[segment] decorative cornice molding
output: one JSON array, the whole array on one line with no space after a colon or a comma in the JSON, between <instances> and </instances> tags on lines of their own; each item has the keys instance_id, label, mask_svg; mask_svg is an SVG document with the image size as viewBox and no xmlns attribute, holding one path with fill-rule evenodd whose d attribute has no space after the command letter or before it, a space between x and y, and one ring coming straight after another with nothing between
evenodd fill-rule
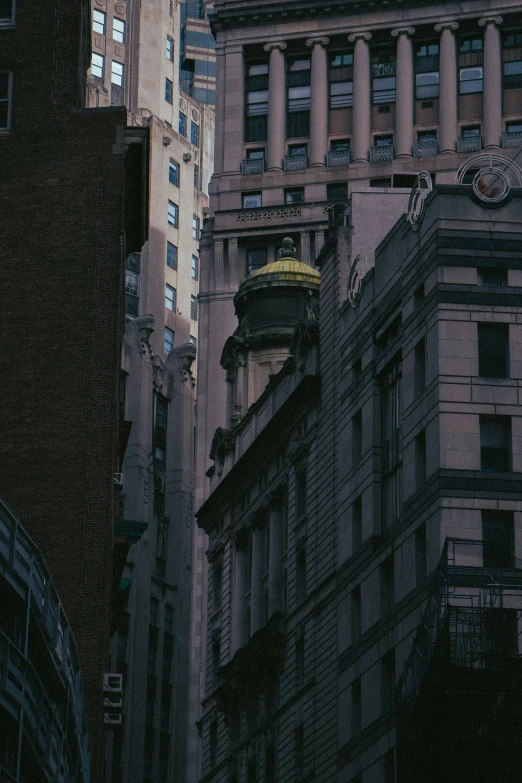
<instances>
[{"instance_id":1,"label":"decorative cornice molding","mask_svg":"<svg viewBox=\"0 0 522 783\"><path fill-rule=\"evenodd\" d=\"M368 41L372 38L372 34L369 32L356 32L356 33L349 34L348 39L350 43L354 43L356 40L361 39L367 42Z\"/></svg>"},{"instance_id":2,"label":"decorative cornice molding","mask_svg":"<svg viewBox=\"0 0 522 783\"><path fill-rule=\"evenodd\" d=\"M494 16L490 17L485 17L481 18L478 22L479 26L484 27L489 23L493 23L499 26L503 23L503 17L499 16Z\"/></svg>"},{"instance_id":3,"label":"decorative cornice molding","mask_svg":"<svg viewBox=\"0 0 522 783\"><path fill-rule=\"evenodd\" d=\"M453 21L445 21L438 24L434 27L435 32L440 33L445 29L449 29L453 31L457 30L459 26L457 22Z\"/></svg>"},{"instance_id":4,"label":"decorative cornice molding","mask_svg":"<svg viewBox=\"0 0 522 783\"><path fill-rule=\"evenodd\" d=\"M308 47L312 47L316 44L319 44L323 46L327 46L329 43L329 38L327 37L318 37L316 38L310 38L306 40L306 46Z\"/></svg>"},{"instance_id":5,"label":"decorative cornice molding","mask_svg":"<svg viewBox=\"0 0 522 783\"><path fill-rule=\"evenodd\" d=\"M286 42L280 41L282 42L272 42L266 43L263 48L265 52L269 52L273 49L279 49L280 51L284 51L287 47L287 46Z\"/></svg>"},{"instance_id":6,"label":"decorative cornice molding","mask_svg":"<svg viewBox=\"0 0 522 783\"><path fill-rule=\"evenodd\" d=\"M413 36L415 33L415 28L410 26L406 27L404 27L392 29L391 33L392 37L397 37L402 34L405 34L409 36Z\"/></svg>"}]
</instances>

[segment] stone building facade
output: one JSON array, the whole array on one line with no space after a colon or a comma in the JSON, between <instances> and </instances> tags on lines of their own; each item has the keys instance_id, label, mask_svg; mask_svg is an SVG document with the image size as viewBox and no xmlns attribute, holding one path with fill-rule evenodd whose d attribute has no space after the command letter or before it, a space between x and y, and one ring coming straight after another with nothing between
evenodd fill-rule
<instances>
[{"instance_id":1,"label":"stone building facade","mask_svg":"<svg viewBox=\"0 0 522 783\"><path fill-rule=\"evenodd\" d=\"M522 610L520 470L520 365L521 274L520 171L504 158L504 171L516 171L509 194L488 189L485 168L474 184L439 185L409 222L401 216L375 249L374 261L353 250L356 224L333 227L317 260L320 271L319 319L298 318L286 361L235 420L227 416L215 433L211 449L210 492L197 517L209 539L208 614L205 694L200 722L204 748L200 781L386 783L424 779L516 780L520 762L516 717L522 698L518 667ZM251 371L249 338L242 327L241 298L253 281L280 277L277 261L246 278L235 299L239 317L235 371L230 371L230 345L221 356L228 383ZM388 195L375 191L357 210L364 227ZM246 326L254 333L260 310L252 303ZM285 284L281 277L266 299Z\"/></svg>"}]
</instances>

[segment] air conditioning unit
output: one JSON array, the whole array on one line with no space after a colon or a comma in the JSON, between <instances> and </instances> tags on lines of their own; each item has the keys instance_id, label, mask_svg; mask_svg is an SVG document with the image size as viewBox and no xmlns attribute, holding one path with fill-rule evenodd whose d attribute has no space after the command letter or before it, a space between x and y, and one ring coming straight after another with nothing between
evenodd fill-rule
<instances>
[{"instance_id":1,"label":"air conditioning unit","mask_svg":"<svg viewBox=\"0 0 522 783\"><path fill-rule=\"evenodd\" d=\"M116 673L104 673L104 678L103 689L104 693L122 693L122 683L123 675Z\"/></svg>"},{"instance_id":2,"label":"air conditioning unit","mask_svg":"<svg viewBox=\"0 0 522 783\"><path fill-rule=\"evenodd\" d=\"M123 717L121 713L110 713L104 712L104 725L117 726L121 726L123 721Z\"/></svg>"},{"instance_id":3,"label":"air conditioning unit","mask_svg":"<svg viewBox=\"0 0 522 783\"><path fill-rule=\"evenodd\" d=\"M114 485L117 486L123 486L123 474L121 473L114 473L113 476Z\"/></svg>"},{"instance_id":4,"label":"air conditioning unit","mask_svg":"<svg viewBox=\"0 0 522 783\"><path fill-rule=\"evenodd\" d=\"M104 695L103 702L104 708L109 708L106 710L103 711L112 712L116 712L123 708L123 700L121 696L114 695Z\"/></svg>"},{"instance_id":5,"label":"air conditioning unit","mask_svg":"<svg viewBox=\"0 0 522 783\"><path fill-rule=\"evenodd\" d=\"M183 160L184 162L188 162L192 159L192 154L187 152L184 153L183 154Z\"/></svg>"}]
</instances>

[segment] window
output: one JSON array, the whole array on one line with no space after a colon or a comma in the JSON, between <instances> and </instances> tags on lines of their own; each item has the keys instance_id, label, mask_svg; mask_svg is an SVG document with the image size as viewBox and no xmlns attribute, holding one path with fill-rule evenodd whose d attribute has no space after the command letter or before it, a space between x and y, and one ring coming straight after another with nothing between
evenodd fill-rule
<instances>
[{"instance_id":1,"label":"window","mask_svg":"<svg viewBox=\"0 0 522 783\"><path fill-rule=\"evenodd\" d=\"M193 184L194 188L199 189L199 167L196 163L194 166L193 177Z\"/></svg>"},{"instance_id":2,"label":"window","mask_svg":"<svg viewBox=\"0 0 522 783\"><path fill-rule=\"evenodd\" d=\"M124 66L123 64L113 60L111 67L111 83L121 87L123 87L124 73Z\"/></svg>"},{"instance_id":3,"label":"window","mask_svg":"<svg viewBox=\"0 0 522 783\"><path fill-rule=\"evenodd\" d=\"M381 660L381 714L385 714L392 711L394 707L395 677L395 650L391 649Z\"/></svg>"},{"instance_id":4,"label":"window","mask_svg":"<svg viewBox=\"0 0 522 783\"><path fill-rule=\"evenodd\" d=\"M171 311L175 312L176 308L176 290L172 287L166 283L165 294L165 307Z\"/></svg>"},{"instance_id":5,"label":"window","mask_svg":"<svg viewBox=\"0 0 522 783\"><path fill-rule=\"evenodd\" d=\"M502 56L503 62L503 89L522 88L522 32L517 32L504 35Z\"/></svg>"},{"instance_id":6,"label":"window","mask_svg":"<svg viewBox=\"0 0 522 783\"><path fill-rule=\"evenodd\" d=\"M167 78L165 80L165 101L170 104L172 105L173 103L173 82Z\"/></svg>"},{"instance_id":7,"label":"window","mask_svg":"<svg viewBox=\"0 0 522 783\"><path fill-rule=\"evenodd\" d=\"M191 270L191 275L192 279L197 280L198 278L198 272L199 260L196 256L192 255Z\"/></svg>"},{"instance_id":8,"label":"window","mask_svg":"<svg viewBox=\"0 0 522 783\"><path fill-rule=\"evenodd\" d=\"M330 109L345 107L353 105L353 54L349 52L343 53L334 53L330 55L329 87L330 101Z\"/></svg>"},{"instance_id":9,"label":"window","mask_svg":"<svg viewBox=\"0 0 522 783\"><path fill-rule=\"evenodd\" d=\"M194 215L192 221L192 237L197 240L199 239L199 217L198 217Z\"/></svg>"},{"instance_id":10,"label":"window","mask_svg":"<svg viewBox=\"0 0 522 783\"><path fill-rule=\"evenodd\" d=\"M296 686L298 690L304 686L304 672L305 650L305 642L304 637L299 637L295 644L295 666Z\"/></svg>"},{"instance_id":11,"label":"window","mask_svg":"<svg viewBox=\"0 0 522 783\"><path fill-rule=\"evenodd\" d=\"M247 250L247 256L248 272L250 273L266 265L267 261L267 252L266 248L257 248L253 249Z\"/></svg>"},{"instance_id":12,"label":"window","mask_svg":"<svg viewBox=\"0 0 522 783\"><path fill-rule=\"evenodd\" d=\"M392 186L392 182L391 177L386 178L378 178L370 179L370 187L381 188L387 188Z\"/></svg>"},{"instance_id":13,"label":"window","mask_svg":"<svg viewBox=\"0 0 522 783\"><path fill-rule=\"evenodd\" d=\"M476 38L472 39L462 39L459 44L459 54L466 53L474 52L478 52L483 50L483 42L482 38Z\"/></svg>"},{"instance_id":14,"label":"window","mask_svg":"<svg viewBox=\"0 0 522 783\"><path fill-rule=\"evenodd\" d=\"M166 265L173 269L177 269L177 247L171 243L167 241L166 258Z\"/></svg>"},{"instance_id":15,"label":"window","mask_svg":"<svg viewBox=\"0 0 522 783\"><path fill-rule=\"evenodd\" d=\"M351 641L352 645L356 644L359 640L361 635L361 588L359 584L351 591Z\"/></svg>"},{"instance_id":16,"label":"window","mask_svg":"<svg viewBox=\"0 0 522 783\"><path fill-rule=\"evenodd\" d=\"M267 137L268 103L268 69L269 67L267 62L260 62L247 65L246 84L246 106L245 129L245 139L247 142L256 141L265 141Z\"/></svg>"},{"instance_id":17,"label":"window","mask_svg":"<svg viewBox=\"0 0 522 783\"><path fill-rule=\"evenodd\" d=\"M166 441L168 413L168 400L158 393L155 397L155 423L153 436L154 444L154 470L164 473L166 466Z\"/></svg>"},{"instance_id":18,"label":"window","mask_svg":"<svg viewBox=\"0 0 522 783\"><path fill-rule=\"evenodd\" d=\"M126 22L118 17L113 17L113 40L114 40L120 43L125 43Z\"/></svg>"},{"instance_id":19,"label":"window","mask_svg":"<svg viewBox=\"0 0 522 783\"><path fill-rule=\"evenodd\" d=\"M506 122L506 132L509 133L522 133L522 121L518 120L517 121L511 122Z\"/></svg>"},{"instance_id":20,"label":"window","mask_svg":"<svg viewBox=\"0 0 522 783\"><path fill-rule=\"evenodd\" d=\"M218 631L213 633L212 638L212 686L215 687L218 685L219 680L218 673L220 668L221 656L221 645L220 632Z\"/></svg>"},{"instance_id":21,"label":"window","mask_svg":"<svg viewBox=\"0 0 522 783\"><path fill-rule=\"evenodd\" d=\"M509 325L506 323L478 323L478 330L479 376L483 377L498 378L505 378L509 377L508 363L509 363Z\"/></svg>"},{"instance_id":22,"label":"window","mask_svg":"<svg viewBox=\"0 0 522 783\"><path fill-rule=\"evenodd\" d=\"M330 151L350 151L350 139L339 139L337 140L332 140L330 143Z\"/></svg>"},{"instance_id":23,"label":"window","mask_svg":"<svg viewBox=\"0 0 522 783\"><path fill-rule=\"evenodd\" d=\"M362 495L359 495L354 501L352 507L352 553L354 553L362 546Z\"/></svg>"},{"instance_id":24,"label":"window","mask_svg":"<svg viewBox=\"0 0 522 783\"><path fill-rule=\"evenodd\" d=\"M423 583L426 577L427 570L426 549L426 525L422 523L415 531L414 537L415 555L415 582L417 586Z\"/></svg>"},{"instance_id":25,"label":"window","mask_svg":"<svg viewBox=\"0 0 522 783\"><path fill-rule=\"evenodd\" d=\"M186 115L181 112L180 111L179 116L178 131L181 136L186 137L187 131L187 119Z\"/></svg>"},{"instance_id":26,"label":"window","mask_svg":"<svg viewBox=\"0 0 522 783\"><path fill-rule=\"evenodd\" d=\"M393 554L383 561L380 567L380 601L381 619L387 617L393 610L395 600L394 593L394 563Z\"/></svg>"},{"instance_id":27,"label":"window","mask_svg":"<svg viewBox=\"0 0 522 783\"><path fill-rule=\"evenodd\" d=\"M104 78L104 56L94 53L92 54L91 69L92 76L102 79Z\"/></svg>"},{"instance_id":28,"label":"window","mask_svg":"<svg viewBox=\"0 0 522 783\"><path fill-rule=\"evenodd\" d=\"M482 521L483 563L484 567L499 568L512 568L514 557L514 517L512 512L495 510L487 511L481 511Z\"/></svg>"},{"instance_id":29,"label":"window","mask_svg":"<svg viewBox=\"0 0 522 783\"><path fill-rule=\"evenodd\" d=\"M196 146L200 145L199 144L199 126L193 122L191 122L191 143Z\"/></svg>"},{"instance_id":30,"label":"window","mask_svg":"<svg viewBox=\"0 0 522 783\"><path fill-rule=\"evenodd\" d=\"M167 327L164 327L164 350L168 353L173 350L174 344L175 334L173 330Z\"/></svg>"},{"instance_id":31,"label":"window","mask_svg":"<svg viewBox=\"0 0 522 783\"><path fill-rule=\"evenodd\" d=\"M106 14L93 8L93 31L101 35L105 35L106 21Z\"/></svg>"},{"instance_id":32,"label":"window","mask_svg":"<svg viewBox=\"0 0 522 783\"><path fill-rule=\"evenodd\" d=\"M361 731L361 713L362 709L361 698L361 682L360 678L353 681L351 688L351 733L352 739L358 735Z\"/></svg>"},{"instance_id":33,"label":"window","mask_svg":"<svg viewBox=\"0 0 522 783\"><path fill-rule=\"evenodd\" d=\"M394 362L389 370L383 377L382 384L382 477L383 484L382 491L382 519L383 529L390 526L400 517L402 500L402 391L401 362L399 360Z\"/></svg>"},{"instance_id":34,"label":"window","mask_svg":"<svg viewBox=\"0 0 522 783\"><path fill-rule=\"evenodd\" d=\"M190 316L192 320L197 320L197 300L195 296L191 296L190 307Z\"/></svg>"},{"instance_id":35,"label":"window","mask_svg":"<svg viewBox=\"0 0 522 783\"><path fill-rule=\"evenodd\" d=\"M9 130L11 127L11 113L12 93L13 71L0 71L0 130Z\"/></svg>"},{"instance_id":36,"label":"window","mask_svg":"<svg viewBox=\"0 0 522 783\"><path fill-rule=\"evenodd\" d=\"M347 201L348 197L347 183L341 182L343 183L335 183L327 185L327 201L336 203L345 202Z\"/></svg>"},{"instance_id":37,"label":"window","mask_svg":"<svg viewBox=\"0 0 522 783\"><path fill-rule=\"evenodd\" d=\"M305 466L296 472L295 481L295 507L296 521L298 522L306 515L307 507L307 472Z\"/></svg>"},{"instance_id":38,"label":"window","mask_svg":"<svg viewBox=\"0 0 522 783\"><path fill-rule=\"evenodd\" d=\"M265 149L250 149L246 151L246 156L247 160L264 160L265 156Z\"/></svg>"},{"instance_id":39,"label":"window","mask_svg":"<svg viewBox=\"0 0 522 783\"><path fill-rule=\"evenodd\" d=\"M174 58L174 43L173 39L169 36L167 34L166 41L166 57L169 61L173 62Z\"/></svg>"},{"instance_id":40,"label":"window","mask_svg":"<svg viewBox=\"0 0 522 783\"><path fill-rule=\"evenodd\" d=\"M170 200L168 202L168 224L176 228L178 227L178 211L179 213L178 206Z\"/></svg>"},{"instance_id":41,"label":"window","mask_svg":"<svg viewBox=\"0 0 522 783\"><path fill-rule=\"evenodd\" d=\"M479 268L479 273L480 285L488 287L502 287L507 285L507 269L497 268L485 267L483 268Z\"/></svg>"},{"instance_id":42,"label":"window","mask_svg":"<svg viewBox=\"0 0 522 783\"><path fill-rule=\"evenodd\" d=\"M423 395L426 388L426 341L424 337L415 345L414 352L414 384L415 398L418 399Z\"/></svg>"},{"instance_id":43,"label":"window","mask_svg":"<svg viewBox=\"0 0 522 783\"><path fill-rule=\"evenodd\" d=\"M437 135L436 130L430 130L428 131L419 131L417 134L417 139L420 144L431 145L436 143Z\"/></svg>"},{"instance_id":44,"label":"window","mask_svg":"<svg viewBox=\"0 0 522 783\"><path fill-rule=\"evenodd\" d=\"M15 10L15 4L14 0L0 0L0 24L4 25L7 24L14 24Z\"/></svg>"},{"instance_id":45,"label":"window","mask_svg":"<svg viewBox=\"0 0 522 783\"><path fill-rule=\"evenodd\" d=\"M265 783L276 783L276 761L275 746L273 742L268 742L270 743L265 744Z\"/></svg>"},{"instance_id":46,"label":"window","mask_svg":"<svg viewBox=\"0 0 522 783\"><path fill-rule=\"evenodd\" d=\"M179 164L170 158L169 165L169 182L176 187L179 187L179 175L180 171Z\"/></svg>"},{"instance_id":47,"label":"window","mask_svg":"<svg viewBox=\"0 0 522 783\"><path fill-rule=\"evenodd\" d=\"M390 103L395 102L396 96L396 53L395 49L384 49L372 55L372 84L373 104Z\"/></svg>"},{"instance_id":48,"label":"window","mask_svg":"<svg viewBox=\"0 0 522 783\"><path fill-rule=\"evenodd\" d=\"M310 67L311 63L310 59L299 58L288 61L287 85L287 138L295 138L309 136L310 122L310 78L311 74Z\"/></svg>"},{"instance_id":49,"label":"window","mask_svg":"<svg viewBox=\"0 0 522 783\"><path fill-rule=\"evenodd\" d=\"M362 457L362 410L358 410L352 418L352 468L357 467Z\"/></svg>"},{"instance_id":50,"label":"window","mask_svg":"<svg viewBox=\"0 0 522 783\"><path fill-rule=\"evenodd\" d=\"M174 632L174 607L168 604L165 604L164 627L165 632L172 635Z\"/></svg>"},{"instance_id":51,"label":"window","mask_svg":"<svg viewBox=\"0 0 522 783\"><path fill-rule=\"evenodd\" d=\"M460 94L474 93L483 92L483 69L481 65L473 68L459 68L459 78L460 86L459 90Z\"/></svg>"},{"instance_id":52,"label":"window","mask_svg":"<svg viewBox=\"0 0 522 783\"><path fill-rule=\"evenodd\" d=\"M262 195L260 191L255 193L246 193L242 194L242 203L243 209L260 208L262 205Z\"/></svg>"},{"instance_id":53,"label":"window","mask_svg":"<svg viewBox=\"0 0 522 783\"><path fill-rule=\"evenodd\" d=\"M126 293L134 296L138 296L139 290L139 274L128 270L126 270Z\"/></svg>"},{"instance_id":54,"label":"window","mask_svg":"<svg viewBox=\"0 0 522 783\"><path fill-rule=\"evenodd\" d=\"M415 438L415 486L417 492L422 488L426 481L427 468L426 461L426 430L423 428Z\"/></svg>"},{"instance_id":55,"label":"window","mask_svg":"<svg viewBox=\"0 0 522 783\"><path fill-rule=\"evenodd\" d=\"M295 778L297 781L301 780L304 767L304 728L303 724L301 724L295 728L294 739L295 761Z\"/></svg>"},{"instance_id":56,"label":"window","mask_svg":"<svg viewBox=\"0 0 522 783\"><path fill-rule=\"evenodd\" d=\"M421 43L416 46L415 53L416 89L416 99L426 99L438 97L439 93L439 43Z\"/></svg>"},{"instance_id":57,"label":"window","mask_svg":"<svg viewBox=\"0 0 522 783\"><path fill-rule=\"evenodd\" d=\"M388 135L374 136L374 146L380 148L393 146L393 135L387 134Z\"/></svg>"},{"instance_id":58,"label":"window","mask_svg":"<svg viewBox=\"0 0 522 783\"><path fill-rule=\"evenodd\" d=\"M284 193L285 200L285 204L300 204L304 203L304 188L294 188L290 189L286 189Z\"/></svg>"},{"instance_id":59,"label":"window","mask_svg":"<svg viewBox=\"0 0 522 783\"><path fill-rule=\"evenodd\" d=\"M211 767L214 767L216 763L217 757L218 731L218 725L217 721L213 721L210 726L209 741L209 762Z\"/></svg>"},{"instance_id":60,"label":"window","mask_svg":"<svg viewBox=\"0 0 522 783\"><path fill-rule=\"evenodd\" d=\"M506 472L510 470L511 454L511 421L510 417L502 416L493 416L479 415L480 425L481 470L487 472Z\"/></svg>"},{"instance_id":61,"label":"window","mask_svg":"<svg viewBox=\"0 0 522 783\"><path fill-rule=\"evenodd\" d=\"M212 608L214 614L221 609L222 583L222 564L219 562L214 564L212 571L212 593L213 597L212 602Z\"/></svg>"},{"instance_id":62,"label":"window","mask_svg":"<svg viewBox=\"0 0 522 783\"><path fill-rule=\"evenodd\" d=\"M461 138L466 139L471 139L475 138L480 137L480 126L462 126L461 129Z\"/></svg>"}]
</instances>

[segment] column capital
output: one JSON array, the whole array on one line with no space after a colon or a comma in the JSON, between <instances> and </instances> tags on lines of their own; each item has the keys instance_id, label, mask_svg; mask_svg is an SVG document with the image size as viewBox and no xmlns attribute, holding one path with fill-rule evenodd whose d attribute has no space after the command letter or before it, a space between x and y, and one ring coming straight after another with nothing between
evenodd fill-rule
<instances>
[{"instance_id":1,"label":"column capital","mask_svg":"<svg viewBox=\"0 0 522 783\"><path fill-rule=\"evenodd\" d=\"M400 28L396 28L391 31L392 38L393 37L397 37L400 35L404 34L408 36L413 36L415 33L415 28L413 27L402 27Z\"/></svg>"},{"instance_id":2,"label":"column capital","mask_svg":"<svg viewBox=\"0 0 522 783\"><path fill-rule=\"evenodd\" d=\"M272 42L266 43L263 48L265 52L269 52L274 49L279 49L280 51L284 51L287 47L287 46L286 42L280 41L278 42Z\"/></svg>"},{"instance_id":3,"label":"column capital","mask_svg":"<svg viewBox=\"0 0 522 783\"><path fill-rule=\"evenodd\" d=\"M354 43L356 40L361 39L365 41L369 41L372 37L372 34L369 32L356 32L356 33L349 34L348 39L350 43Z\"/></svg>"},{"instance_id":4,"label":"column capital","mask_svg":"<svg viewBox=\"0 0 522 783\"><path fill-rule=\"evenodd\" d=\"M438 24L434 27L435 32L440 33L445 29L449 29L452 31L456 31L459 26L457 22L453 21L445 21Z\"/></svg>"},{"instance_id":5,"label":"column capital","mask_svg":"<svg viewBox=\"0 0 522 783\"><path fill-rule=\"evenodd\" d=\"M499 26L503 23L503 17L499 16L493 16L489 17L485 17L481 18L478 22L479 26L484 27L489 23L492 23Z\"/></svg>"},{"instance_id":6,"label":"column capital","mask_svg":"<svg viewBox=\"0 0 522 783\"><path fill-rule=\"evenodd\" d=\"M310 38L306 40L306 46L308 47L312 47L316 44L322 45L323 46L327 46L329 43L329 38L327 37L318 37L316 38Z\"/></svg>"}]
</instances>

